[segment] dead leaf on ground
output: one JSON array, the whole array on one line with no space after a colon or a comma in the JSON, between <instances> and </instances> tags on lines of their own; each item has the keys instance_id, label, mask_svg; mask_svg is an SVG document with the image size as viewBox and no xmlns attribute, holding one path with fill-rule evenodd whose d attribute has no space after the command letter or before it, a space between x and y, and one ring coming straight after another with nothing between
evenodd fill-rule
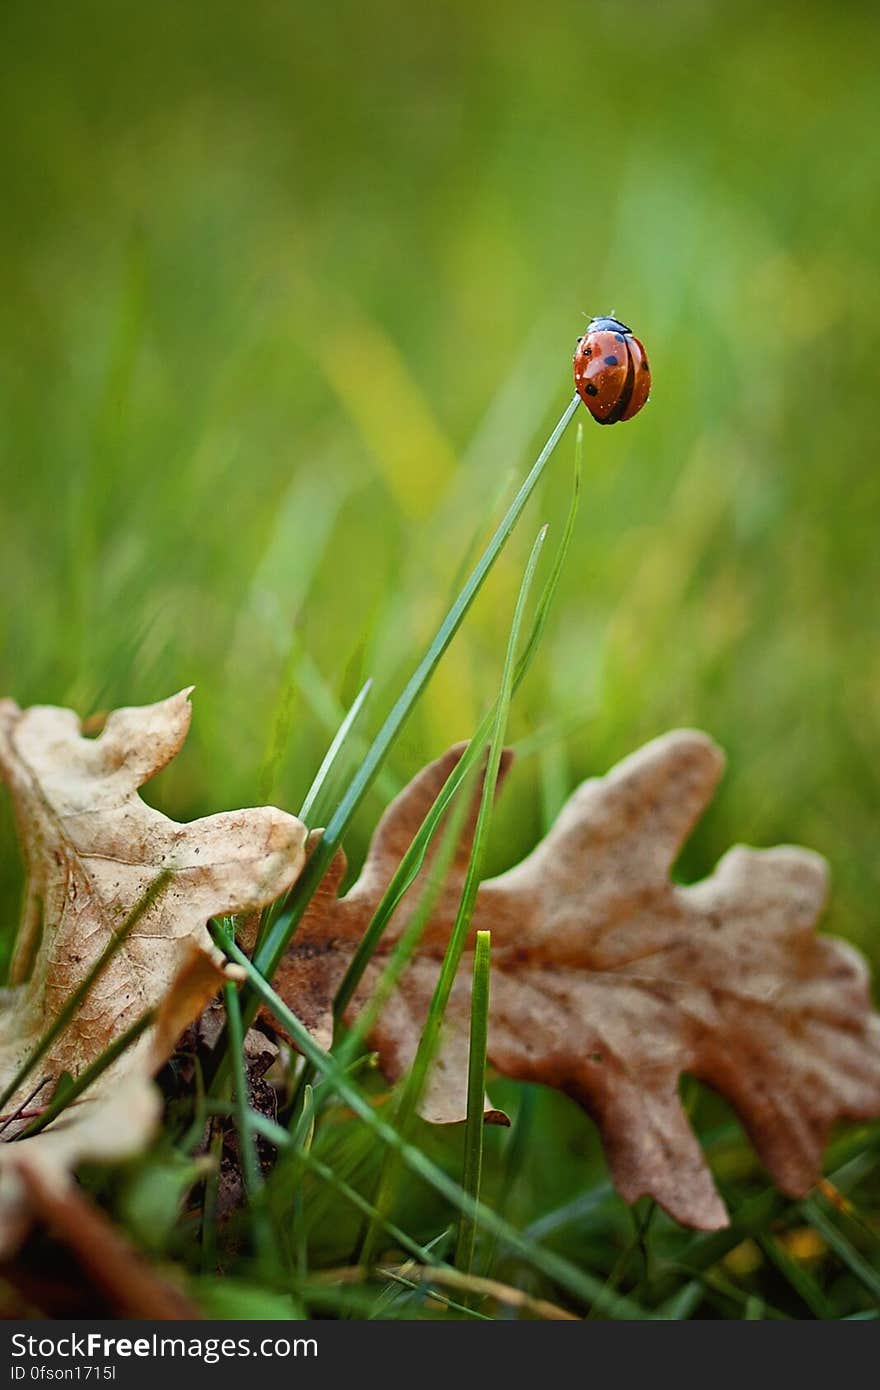
<instances>
[{"instance_id":1,"label":"dead leaf on ground","mask_svg":"<svg viewBox=\"0 0 880 1390\"><path fill-rule=\"evenodd\" d=\"M96 1297L117 1317L157 1320L195 1319L201 1315L184 1293L145 1260L107 1216L72 1183L58 1184L52 1169L44 1170L39 1164L25 1163L19 1171L31 1210L42 1226L72 1253L86 1287L82 1291L93 1308ZM24 1292L29 1288L29 1271L16 1261L4 1274L17 1287L20 1274L24 1277ZM51 1313L53 1309L44 1305L43 1311Z\"/></svg>"},{"instance_id":2,"label":"dead leaf on ground","mask_svg":"<svg viewBox=\"0 0 880 1390\"><path fill-rule=\"evenodd\" d=\"M97 738L84 737L74 712L49 706L20 711L12 701L0 701L0 771L12 795L27 871L24 911L11 972L13 986L0 996L0 1090L6 1086L116 933L165 869L171 876L86 996L79 1012L3 1108L12 1117L41 1080L40 1104L45 1104L62 1074L76 1077L148 1010L158 1009L157 1021L59 1119L39 1134L13 1142L29 1121L20 1117L5 1125L0 1146L0 1253L7 1253L27 1230L29 1189L35 1181L62 1191L71 1169L83 1159L117 1159L141 1148L157 1122L159 1099L149 1079L168 1057L183 1029L198 1015L226 979L237 977L213 945L206 924L211 916L254 911L286 891L299 874L304 858L305 827L296 818L270 807L222 813L187 824L176 823L142 802L136 790L166 765L182 747L190 722L189 690L155 705L114 711Z\"/></svg>"},{"instance_id":3,"label":"dead leaf on ground","mask_svg":"<svg viewBox=\"0 0 880 1390\"><path fill-rule=\"evenodd\" d=\"M576 1098L597 1121L616 1186L628 1202L649 1194L678 1221L705 1230L726 1225L726 1213L678 1095L682 1073L697 1077L725 1096L738 1113L763 1163L784 1193L799 1197L817 1181L828 1130L838 1118L865 1119L880 1114L880 1018L871 1013L867 970L854 948L813 930L828 891L825 861L803 848L731 849L708 879L685 888L670 881L670 869L721 778L723 754L706 735L681 730L659 738L573 794L547 836L521 864L480 887L471 928L492 930L489 1058L503 1075L557 1087ZM338 854L280 967L275 983L285 1000L325 1047L332 1035L332 1001L347 966L402 855L463 750L456 747L419 774L389 808L376 831L362 874L345 898L336 897L345 862ZM390 1080L409 1070L452 926L473 831L467 832L417 953L368 1039ZM465 1113L472 955L465 954L449 1005L444 1040L422 1104L425 1117L438 1122L458 1121ZM430 872L430 860L395 915L346 1015L352 1020L367 1001Z\"/></svg>"}]
</instances>

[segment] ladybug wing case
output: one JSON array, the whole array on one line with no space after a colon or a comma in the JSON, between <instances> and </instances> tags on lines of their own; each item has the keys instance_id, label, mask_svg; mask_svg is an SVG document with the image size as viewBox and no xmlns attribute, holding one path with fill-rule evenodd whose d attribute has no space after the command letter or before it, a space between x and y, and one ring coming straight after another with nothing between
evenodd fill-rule
<instances>
[{"instance_id":1,"label":"ladybug wing case","mask_svg":"<svg viewBox=\"0 0 880 1390\"><path fill-rule=\"evenodd\" d=\"M574 370L576 388L591 414L600 423L612 423L621 417L615 412L626 390L630 361L625 334L604 330L587 332L581 340L575 353Z\"/></svg>"},{"instance_id":2,"label":"ladybug wing case","mask_svg":"<svg viewBox=\"0 0 880 1390\"><path fill-rule=\"evenodd\" d=\"M619 417L622 421L630 419L639 412L648 400L651 386L651 376L647 357L643 344L631 334L627 341L633 373L629 398Z\"/></svg>"}]
</instances>

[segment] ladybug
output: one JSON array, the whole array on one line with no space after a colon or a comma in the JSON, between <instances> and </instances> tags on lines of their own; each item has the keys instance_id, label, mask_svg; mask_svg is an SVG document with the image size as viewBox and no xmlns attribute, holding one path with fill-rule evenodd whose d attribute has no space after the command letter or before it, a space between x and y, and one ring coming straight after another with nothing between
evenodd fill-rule
<instances>
[{"instance_id":1,"label":"ladybug","mask_svg":"<svg viewBox=\"0 0 880 1390\"><path fill-rule=\"evenodd\" d=\"M625 324L612 317L593 317L585 334L577 341L573 362L576 390L593 417L600 424L607 425L630 419L638 413L648 400L651 382L648 360L642 344Z\"/></svg>"}]
</instances>

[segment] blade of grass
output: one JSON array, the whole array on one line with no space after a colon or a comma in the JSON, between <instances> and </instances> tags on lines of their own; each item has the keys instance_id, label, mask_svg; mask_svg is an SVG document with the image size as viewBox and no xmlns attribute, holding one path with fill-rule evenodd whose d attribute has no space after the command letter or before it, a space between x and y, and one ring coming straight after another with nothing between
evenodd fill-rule
<instances>
[{"instance_id":1,"label":"blade of grass","mask_svg":"<svg viewBox=\"0 0 880 1390\"><path fill-rule=\"evenodd\" d=\"M306 1168L330 1186L363 1216L370 1218L375 1214L375 1209L364 1196L337 1174L335 1170L312 1153L310 1148L298 1147L296 1140L282 1127L268 1117L255 1112L253 1118L253 1128L282 1152L290 1153L293 1162ZM387 1222L385 1226L387 1233L397 1245L423 1264L441 1263L428 1247L424 1247L393 1223ZM229 1108L221 1102L209 1102L213 1113L228 1113Z\"/></svg>"},{"instance_id":2,"label":"blade of grass","mask_svg":"<svg viewBox=\"0 0 880 1390\"><path fill-rule=\"evenodd\" d=\"M640 1218L638 1208L630 1208L630 1214L635 1229L633 1237L619 1254L607 1276L604 1286L606 1293L616 1291L629 1272L634 1259L640 1251L645 1258L645 1241L647 1228L656 1209L652 1204L645 1218ZM595 1304L588 1312L586 1321L594 1319L599 1311L599 1305Z\"/></svg>"},{"instance_id":3,"label":"blade of grass","mask_svg":"<svg viewBox=\"0 0 880 1390\"><path fill-rule=\"evenodd\" d=\"M473 565L475 557L479 552L480 540L487 531L492 518L497 512L515 482L515 469L511 466L494 489L488 499L488 503L483 507L460 559L448 588L448 596L450 603L461 587Z\"/></svg>"},{"instance_id":4,"label":"blade of grass","mask_svg":"<svg viewBox=\"0 0 880 1390\"><path fill-rule=\"evenodd\" d=\"M339 1063L352 1075L357 1065L356 1055L396 986L415 950L432 913L438 896L447 877L459 843L466 815L471 802L471 789L476 771L475 764L467 780L459 785L463 793L452 808L431 873L413 913L394 948L370 997L349 1032L334 1053ZM315 1070L306 1062L301 1082L311 1082ZM377 1209L371 1207L371 1218L387 1229L387 1223ZM319 1083L320 1101L326 1100L327 1085Z\"/></svg>"},{"instance_id":5,"label":"blade of grass","mask_svg":"<svg viewBox=\"0 0 880 1390\"><path fill-rule=\"evenodd\" d=\"M373 684L371 677L365 683L347 712L344 719L337 730L298 813L299 818L307 825L311 824L310 818L320 795L363 709Z\"/></svg>"},{"instance_id":6,"label":"blade of grass","mask_svg":"<svg viewBox=\"0 0 880 1390\"><path fill-rule=\"evenodd\" d=\"M475 766L490 726L491 713L484 719L458 763L452 771L400 862L349 964L334 1001L334 1011L337 1021L341 1019L352 998L392 916L423 866L430 845L444 815L468 775Z\"/></svg>"},{"instance_id":7,"label":"blade of grass","mask_svg":"<svg viewBox=\"0 0 880 1390\"><path fill-rule=\"evenodd\" d=\"M314 1275L309 1283L292 1285L297 1296L309 1307L327 1315L334 1315L339 1318L355 1318L367 1321L371 1320L375 1307L376 1294L373 1288L366 1294L346 1283L335 1287L321 1282L321 1275ZM419 1317L420 1321L445 1319L448 1315L445 1308L439 1307L435 1310L430 1307L432 1299ZM391 1314L388 1320L397 1320ZM411 1314L403 1316L411 1318Z\"/></svg>"},{"instance_id":8,"label":"blade of grass","mask_svg":"<svg viewBox=\"0 0 880 1390\"><path fill-rule=\"evenodd\" d=\"M398 1270L382 1268L380 1272L391 1277L404 1278L415 1287L414 1276L420 1285L434 1286L440 1284L463 1290L472 1296L495 1300L515 1310L529 1312L541 1320L558 1321L580 1321L575 1315L544 1299L534 1297L526 1292L497 1280L466 1274L459 1270L443 1266L432 1266L422 1269L415 1269L410 1264ZM473 1317L473 1309L471 1305L459 1304L453 1306Z\"/></svg>"},{"instance_id":9,"label":"blade of grass","mask_svg":"<svg viewBox=\"0 0 880 1390\"><path fill-rule=\"evenodd\" d=\"M730 1210L730 1226L720 1231L695 1235L678 1258L670 1263L673 1268L699 1272L717 1263L732 1249L747 1237L757 1238L779 1219L793 1220L797 1213L797 1206L787 1202L775 1189L769 1187L757 1194L735 1203L732 1191L722 1186L721 1192ZM880 1126L874 1126L866 1133L862 1130L843 1136L831 1146L828 1155L828 1171L833 1182L845 1190L844 1173L864 1156L870 1160L880 1145ZM673 1295L672 1276L660 1276L655 1287L655 1294L663 1300ZM525 1234L535 1234L535 1227L529 1227Z\"/></svg>"},{"instance_id":10,"label":"blade of grass","mask_svg":"<svg viewBox=\"0 0 880 1390\"><path fill-rule=\"evenodd\" d=\"M306 1167L326 1182L358 1211L361 1216L370 1219L378 1215L370 1202L350 1184L336 1174L331 1166L309 1153L301 1160ZM398 1247L423 1263L431 1263L430 1253L398 1226L389 1221L383 1222L386 1233Z\"/></svg>"},{"instance_id":11,"label":"blade of grass","mask_svg":"<svg viewBox=\"0 0 880 1390\"><path fill-rule=\"evenodd\" d=\"M535 1086L526 1082L519 1087L519 1103L504 1149L494 1203L495 1209L502 1218L509 1218L514 1198L515 1190L531 1145L537 1098ZM497 1256L497 1239L492 1239L483 1258L484 1273L489 1276L495 1268Z\"/></svg>"},{"instance_id":12,"label":"blade of grass","mask_svg":"<svg viewBox=\"0 0 880 1390\"><path fill-rule=\"evenodd\" d=\"M302 822L310 827L312 813L342 751L349 739L366 702L372 686L372 677L365 683L337 729L297 815ZM284 897L263 909L255 949L259 951L264 940L284 906Z\"/></svg>"},{"instance_id":13,"label":"blade of grass","mask_svg":"<svg viewBox=\"0 0 880 1390\"><path fill-rule=\"evenodd\" d=\"M720 1269L712 1269L708 1271L693 1271L684 1266L683 1271L701 1284L706 1301L722 1310L725 1318L737 1318L742 1320L749 1301L750 1295L733 1284ZM763 1316L764 1320L791 1320L788 1314L765 1301ZM731 1312L731 1306L738 1311Z\"/></svg>"},{"instance_id":14,"label":"blade of grass","mask_svg":"<svg viewBox=\"0 0 880 1390\"><path fill-rule=\"evenodd\" d=\"M304 1279L308 1272L308 1233L306 1219L305 1195L302 1184L298 1183L293 1195L292 1212L292 1225L295 1248L295 1260L298 1277ZM316 1128L316 1111L313 1087L307 1083L303 1089L302 1106L291 1130L292 1148L307 1155L311 1150Z\"/></svg>"},{"instance_id":15,"label":"blade of grass","mask_svg":"<svg viewBox=\"0 0 880 1390\"><path fill-rule=\"evenodd\" d=\"M120 949L138 922L155 902L173 875L170 870L163 870L156 877L129 913L118 932L114 934L84 979L70 995L52 1023L33 1048L0 1096L0 1111L71 1021L91 989Z\"/></svg>"},{"instance_id":16,"label":"blade of grass","mask_svg":"<svg viewBox=\"0 0 880 1390\"><path fill-rule=\"evenodd\" d=\"M809 1223L818 1233L829 1247L874 1297L880 1300L880 1272L869 1263L825 1212L815 1198L810 1197L803 1200L800 1204L801 1211Z\"/></svg>"},{"instance_id":17,"label":"blade of grass","mask_svg":"<svg viewBox=\"0 0 880 1390\"><path fill-rule=\"evenodd\" d=\"M479 930L476 934L472 983L467 1106L462 1183L462 1189L476 1200L480 1199L482 1166L490 976L490 952L491 932ZM468 1275L472 1273L476 1233L473 1219L463 1215L460 1220L454 1263L457 1269Z\"/></svg>"},{"instance_id":18,"label":"blade of grass","mask_svg":"<svg viewBox=\"0 0 880 1390\"><path fill-rule=\"evenodd\" d=\"M518 687L529 667L542 638L574 532L580 503L583 451L583 425L579 424L575 440L573 485L569 508L559 547L552 567L537 605L532 626L518 662L514 688Z\"/></svg>"},{"instance_id":19,"label":"blade of grass","mask_svg":"<svg viewBox=\"0 0 880 1390\"><path fill-rule=\"evenodd\" d=\"M658 1308L658 1315L668 1320L688 1320L700 1305L703 1300L703 1289L699 1280L692 1280L682 1284L679 1291Z\"/></svg>"},{"instance_id":20,"label":"blade of grass","mask_svg":"<svg viewBox=\"0 0 880 1390\"><path fill-rule=\"evenodd\" d=\"M588 1219L607 1202L619 1200L611 1183L603 1182L561 1206L537 1218L526 1227L525 1234L531 1239L538 1241L546 1239L557 1233Z\"/></svg>"},{"instance_id":21,"label":"blade of grass","mask_svg":"<svg viewBox=\"0 0 880 1390\"><path fill-rule=\"evenodd\" d=\"M332 737L345 718L346 712L314 658L306 648L300 648L298 674L298 687L307 706L314 717ZM394 777L384 768L377 775L373 787L379 798L385 801L392 799L399 789ZM354 760L360 760L365 756L370 740L356 729L350 735L349 748Z\"/></svg>"},{"instance_id":22,"label":"blade of grass","mask_svg":"<svg viewBox=\"0 0 880 1390\"><path fill-rule=\"evenodd\" d=\"M380 1274L388 1280L378 1296L369 1320L382 1320L386 1315L385 1309L394 1309L393 1317L397 1315L397 1310L406 1305L420 1307L424 1302L424 1293L421 1289L408 1292L404 1289L399 1281L395 1281L392 1269L382 1269ZM415 1261L409 1260L403 1268L409 1271L415 1267ZM436 1237L434 1241L439 1241L443 1237Z\"/></svg>"},{"instance_id":23,"label":"blade of grass","mask_svg":"<svg viewBox=\"0 0 880 1390\"><path fill-rule=\"evenodd\" d=\"M242 1179L252 1221L252 1234L254 1250L264 1272L279 1267L278 1253L266 1210L262 1200L263 1192L256 1133L253 1127L244 1050L244 1038L238 993L235 983L226 983L223 992L232 1054L233 1094Z\"/></svg>"},{"instance_id":24,"label":"blade of grass","mask_svg":"<svg viewBox=\"0 0 880 1390\"><path fill-rule=\"evenodd\" d=\"M244 970L256 995L289 1034L297 1048L327 1081L339 1097L368 1128L381 1143L399 1153L405 1166L459 1211L471 1214L480 1228L497 1235L503 1243L582 1303L601 1303L609 1316L643 1320L651 1315L632 1299L622 1295L606 1296L600 1282L564 1258L530 1241L483 1203L477 1203L448 1175L377 1113L370 1102L351 1081L332 1054L323 1051L314 1041L311 1035L235 942L229 942L213 924L211 930L217 946Z\"/></svg>"},{"instance_id":25,"label":"blade of grass","mask_svg":"<svg viewBox=\"0 0 880 1390\"><path fill-rule=\"evenodd\" d=\"M314 852L253 957L264 978L272 978L292 936L329 865L348 824L382 768L387 755L506 544L556 448L577 410L581 398L573 395L531 469L463 587L445 615L416 668L380 728L332 816ZM212 1084L228 1070L228 1033L225 1028L212 1053ZM258 1003L251 997L241 1001L245 1032L255 1018ZM538 608L535 646L541 633L552 592ZM574 517L570 514L567 531L573 527ZM580 455L578 451L577 478L580 474ZM531 655L527 649L523 656L527 662Z\"/></svg>"},{"instance_id":26,"label":"blade of grass","mask_svg":"<svg viewBox=\"0 0 880 1390\"><path fill-rule=\"evenodd\" d=\"M38 1117L11 1142L17 1142L29 1138L43 1130L62 1113L107 1070L128 1047L132 1045L155 1020L157 1011L152 1009L146 1012L118 1038L64 1090L63 1095L49 1104L43 1114Z\"/></svg>"},{"instance_id":27,"label":"blade of grass","mask_svg":"<svg viewBox=\"0 0 880 1390\"><path fill-rule=\"evenodd\" d=\"M807 1269L794 1259L775 1237L766 1233L760 1233L755 1237L761 1249L809 1310L820 1320L835 1320L837 1315L833 1304Z\"/></svg>"},{"instance_id":28,"label":"blade of grass","mask_svg":"<svg viewBox=\"0 0 880 1390\"><path fill-rule=\"evenodd\" d=\"M31 1106L40 1093L52 1078L47 1075L42 1078L8 1115L0 1117L0 1136L10 1124L20 1117L25 1117ZM63 1078L59 1078L58 1085L59 1087ZM68 1073L64 1073L65 1078Z\"/></svg>"},{"instance_id":29,"label":"blade of grass","mask_svg":"<svg viewBox=\"0 0 880 1390\"><path fill-rule=\"evenodd\" d=\"M439 1303L449 1311L461 1314L464 1318L493 1321L491 1316L480 1312L441 1293L430 1278L417 1282L412 1279L402 1270L381 1267L377 1271L378 1275L400 1286L401 1291L406 1290L415 1295L417 1304L422 1305L426 1298ZM363 1276L367 1279L372 1277L371 1272L365 1271ZM405 1266L404 1270L409 1270L412 1266Z\"/></svg>"},{"instance_id":30,"label":"blade of grass","mask_svg":"<svg viewBox=\"0 0 880 1390\"><path fill-rule=\"evenodd\" d=\"M334 1007L337 1020L342 1017L394 912L423 865L430 843L449 804L482 753L496 714L494 705L484 717L457 765L452 771L400 862L346 971L337 994ZM515 693L527 673L538 647L558 585L573 535L579 506L582 468L583 427L579 424L576 437L574 480L570 505L561 541L538 603L527 640L517 662L513 685Z\"/></svg>"},{"instance_id":31,"label":"blade of grass","mask_svg":"<svg viewBox=\"0 0 880 1390\"><path fill-rule=\"evenodd\" d=\"M221 1127L214 1125L210 1140L210 1151L214 1165L206 1180L202 1208L200 1267L203 1274L213 1273L217 1267L217 1213L220 1169L222 1160L223 1137Z\"/></svg>"},{"instance_id":32,"label":"blade of grass","mask_svg":"<svg viewBox=\"0 0 880 1390\"><path fill-rule=\"evenodd\" d=\"M518 644L528 598L547 531L546 526L541 529L531 551L519 590L510 629L473 839L459 905L411 1069L404 1083L395 1113L397 1130L406 1135L416 1114L439 1043L442 1023L463 952L481 876L483 859L490 827L504 739L512 696ZM390 1207L397 1170L397 1156L390 1152L385 1158L374 1203L383 1215ZM366 1232L360 1260L366 1265L372 1264L378 1232L373 1225Z\"/></svg>"},{"instance_id":33,"label":"blade of grass","mask_svg":"<svg viewBox=\"0 0 880 1390\"><path fill-rule=\"evenodd\" d=\"M291 1130L291 1137L295 1148L310 1151L314 1137L316 1121L315 1110L314 1090L312 1086L307 1084L303 1089L303 1099L299 1113Z\"/></svg>"},{"instance_id":34,"label":"blade of grass","mask_svg":"<svg viewBox=\"0 0 880 1390\"><path fill-rule=\"evenodd\" d=\"M266 977L271 978L310 899L327 869L344 832L396 739L507 542L557 446L577 410L579 398L576 394L567 406L473 570L444 617L416 668L383 723L329 821L323 836L299 880L292 890L284 911L278 918L257 959L258 968ZM245 1011L245 1023L252 1021L252 1012Z\"/></svg>"},{"instance_id":35,"label":"blade of grass","mask_svg":"<svg viewBox=\"0 0 880 1390\"><path fill-rule=\"evenodd\" d=\"M347 1064L362 1045L394 990L415 950L434 909L437 899L450 870L459 842L470 803L470 796L476 772L476 763L471 766L469 776L455 787L461 794L453 805L431 873L414 911L392 952L370 998L358 1015L348 1034L335 1052L341 1063Z\"/></svg>"}]
</instances>

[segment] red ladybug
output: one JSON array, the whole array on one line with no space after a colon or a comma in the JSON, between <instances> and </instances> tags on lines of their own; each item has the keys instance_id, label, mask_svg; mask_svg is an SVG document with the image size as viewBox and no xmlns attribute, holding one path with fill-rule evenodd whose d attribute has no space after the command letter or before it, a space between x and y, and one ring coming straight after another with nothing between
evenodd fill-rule
<instances>
[{"instance_id":1,"label":"red ladybug","mask_svg":"<svg viewBox=\"0 0 880 1390\"><path fill-rule=\"evenodd\" d=\"M598 317L591 320L584 336L578 340L573 360L575 385L578 393L595 420L603 426L630 419L640 411L648 399L651 382L648 360L643 346L628 327L613 317Z\"/></svg>"}]
</instances>

